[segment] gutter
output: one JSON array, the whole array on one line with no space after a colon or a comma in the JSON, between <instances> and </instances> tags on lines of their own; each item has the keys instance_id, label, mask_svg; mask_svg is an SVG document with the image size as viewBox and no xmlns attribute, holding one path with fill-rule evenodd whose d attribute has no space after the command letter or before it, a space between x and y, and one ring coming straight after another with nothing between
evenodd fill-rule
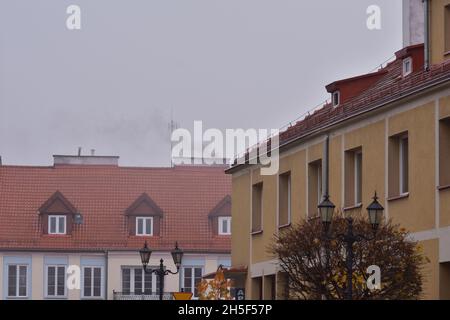
<instances>
[{"instance_id":1,"label":"gutter","mask_svg":"<svg viewBox=\"0 0 450 320\"><path fill-rule=\"evenodd\" d=\"M347 122L362 115L381 109L391 104L402 100L413 95L422 91L428 90L443 84L445 85L450 79L447 74L445 76L429 83L421 86L409 92L405 93L398 97L379 103L373 107L361 111L351 115L345 118L330 124L326 124L323 126L313 130L301 136L291 139L279 146L280 154L284 149L288 149L293 145L299 144L308 138L311 138L317 135L325 133L323 131L331 130L343 125ZM236 166L233 166L224 171L227 174L232 174L250 165L247 162L246 164L240 164Z\"/></svg>"}]
</instances>

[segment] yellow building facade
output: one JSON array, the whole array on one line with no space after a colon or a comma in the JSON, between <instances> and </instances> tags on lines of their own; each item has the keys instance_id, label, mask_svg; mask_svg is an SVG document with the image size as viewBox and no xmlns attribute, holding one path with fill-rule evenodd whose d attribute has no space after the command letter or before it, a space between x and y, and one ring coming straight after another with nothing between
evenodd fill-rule
<instances>
[{"instance_id":1,"label":"yellow building facade","mask_svg":"<svg viewBox=\"0 0 450 320\"><path fill-rule=\"evenodd\" d=\"M398 51L396 61L380 72L380 77L386 77L388 73L396 74L389 81L399 83L392 87L379 85L383 80L366 85L366 89L333 106L324 106L325 121L319 120L301 135L283 141L283 133L281 137L278 175L262 176L258 165L242 164L231 166L228 171L232 176L232 266L247 266L247 274L237 286L246 286L246 299L285 299L286 276L280 272L277 257L270 254L268 248L279 231L303 220L317 215L317 206L323 194L324 143L329 139L329 195L337 209L347 214L367 214L365 208L370 205L375 189L385 210L385 219L391 219L411 232L411 237L423 244L425 254L430 260L424 271L423 299L450 299L450 66L450 0L429 0L430 36L429 47L431 71L423 71L423 47ZM343 85L335 83L340 91L340 100L346 99ZM354 88L361 80L356 78L350 81L350 88ZM412 73L408 76L408 59L412 59ZM369 99L376 91L382 92L378 98ZM306 119L296 126L302 128L303 123L311 120ZM404 53L416 50L410 56Z\"/></svg>"}]
</instances>

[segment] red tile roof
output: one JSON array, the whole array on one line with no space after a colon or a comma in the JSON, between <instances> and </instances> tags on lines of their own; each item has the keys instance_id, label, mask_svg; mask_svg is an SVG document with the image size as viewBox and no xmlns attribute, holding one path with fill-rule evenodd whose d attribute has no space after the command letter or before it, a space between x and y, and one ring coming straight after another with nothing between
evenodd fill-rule
<instances>
[{"instance_id":1,"label":"red tile roof","mask_svg":"<svg viewBox=\"0 0 450 320\"><path fill-rule=\"evenodd\" d=\"M214 236L208 215L231 191L231 178L224 174L224 167L183 166L172 168L138 168L111 166L63 165L57 165L53 167L10 166L0 166L0 249L61 250L116 250L137 249L143 247L144 237L129 236L125 212L145 192L163 211L160 236L149 238L149 244L153 250L171 250L177 240L181 248L187 252L220 252L229 253L231 249L230 237ZM80 225L74 225L71 235L59 236L42 234L42 224L38 210L58 190L83 216L84 222Z\"/></svg>"},{"instance_id":2,"label":"red tile roof","mask_svg":"<svg viewBox=\"0 0 450 320\"><path fill-rule=\"evenodd\" d=\"M355 116L378 108L417 92L441 83L450 82L450 59L440 64L432 65L428 71L421 68L417 68L417 63L414 64L416 68L409 76L402 77L403 59L408 55L415 55L419 61L423 61L423 51L418 51L419 46L424 45L416 45L399 50L396 54L397 59L389 64L385 67L377 71L377 75L382 75L377 81L365 90L336 107L334 107L329 103L302 119L279 134L279 144L282 149L292 142L305 138L317 132L326 132L328 127L350 119ZM232 167L227 170L227 173L235 172L242 164L235 162ZM354 77L347 80L358 80L359 77ZM246 163L248 163L248 153L246 156ZM340 83L346 80L341 80L337 82ZM270 140L268 143L270 150Z\"/></svg>"}]
</instances>

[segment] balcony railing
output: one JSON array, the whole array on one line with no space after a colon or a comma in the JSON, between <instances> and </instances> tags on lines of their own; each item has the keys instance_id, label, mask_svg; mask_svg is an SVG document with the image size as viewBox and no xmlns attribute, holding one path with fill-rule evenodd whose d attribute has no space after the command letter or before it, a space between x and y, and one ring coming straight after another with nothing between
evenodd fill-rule
<instances>
[{"instance_id":1,"label":"balcony railing","mask_svg":"<svg viewBox=\"0 0 450 320\"><path fill-rule=\"evenodd\" d=\"M119 292L113 291L113 299L116 300L159 300L159 294L145 294L129 293ZM167 293L163 293L163 300L173 300L173 296L171 292Z\"/></svg>"}]
</instances>

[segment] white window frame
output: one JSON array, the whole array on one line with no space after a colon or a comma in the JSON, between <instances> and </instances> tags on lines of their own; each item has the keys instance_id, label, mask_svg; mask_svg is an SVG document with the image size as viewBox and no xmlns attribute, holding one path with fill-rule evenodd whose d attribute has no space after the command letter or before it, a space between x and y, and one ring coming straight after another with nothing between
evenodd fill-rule
<instances>
[{"instance_id":1,"label":"white window frame","mask_svg":"<svg viewBox=\"0 0 450 320\"><path fill-rule=\"evenodd\" d=\"M136 232L135 232L137 236L145 236L143 237L153 236L153 229L154 227L153 222L153 217L148 217L138 216L140 217L136 217ZM143 232L142 234L137 230L139 230L138 226L139 220L143 220ZM150 220L150 229L151 229L149 233L147 233L148 229L147 231L146 222L148 220Z\"/></svg>"},{"instance_id":2,"label":"white window frame","mask_svg":"<svg viewBox=\"0 0 450 320\"><path fill-rule=\"evenodd\" d=\"M121 269L121 284L122 292L124 292L123 283L123 270L125 269L129 269L130 271L130 295L137 295L139 294L135 292L135 278L136 270L138 270L143 273L142 274L143 278L142 277L142 282L143 286L142 291L145 292L145 272L142 267L143 266L122 266ZM155 295L159 294L159 293L157 285L158 283L158 279L157 275L153 273L152 275L151 273L152 281L151 295ZM150 267L149 265L148 269L155 269L160 267ZM148 295L144 293L143 293L140 295Z\"/></svg>"},{"instance_id":3,"label":"white window frame","mask_svg":"<svg viewBox=\"0 0 450 320\"><path fill-rule=\"evenodd\" d=\"M61 265L54 264L50 265L46 265L45 268L45 298L53 298L57 299L62 298L67 298L67 287L66 283L67 279L66 276L67 270L67 266L65 265ZM49 267L54 267L55 269L55 295L49 295L48 290L48 271ZM62 295L58 295L57 292L57 287L58 271L57 271L59 267L64 267L64 294Z\"/></svg>"},{"instance_id":4,"label":"white window frame","mask_svg":"<svg viewBox=\"0 0 450 320\"><path fill-rule=\"evenodd\" d=\"M48 234L59 235L65 235L67 231L67 217L64 215L49 215L48 218ZM53 218L57 219L56 220L55 232L52 232L51 229L51 219ZM64 221L64 229L63 231L59 230L59 219L63 219Z\"/></svg>"},{"instance_id":5,"label":"white window frame","mask_svg":"<svg viewBox=\"0 0 450 320\"><path fill-rule=\"evenodd\" d=\"M405 173L408 177L408 190L405 191L404 178L404 156L405 140L407 140L408 142L408 155L407 159L409 162L409 143L408 135L404 135L404 136L399 137L399 187L400 195L405 195L409 194L409 163L408 166L408 172Z\"/></svg>"},{"instance_id":6,"label":"white window frame","mask_svg":"<svg viewBox=\"0 0 450 320\"><path fill-rule=\"evenodd\" d=\"M231 217L219 217L218 220L218 234L221 235L231 235ZM227 232L223 232L222 228L224 220L225 221L227 221Z\"/></svg>"},{"instance_id":7,"label":"white window frame","mask_svg":"<svg viewBox=\"0 0 450 320\"><path fill-rule=\"evenodd\" d=\"M332 106L335 107L339 106L340 104L340 91L336 91L332 93ZM335 103L335 96L337 96L337 103Z\"/></svg>"},{"instance_id":8,"label":"white window frame","mask_svg":"<svg viewBox=\"0 0 450 320\"><path fill-rule=\"evenodd\" d=\"M83 266L82 269L82 276L81 297L84 299L94 299L92 300L104 299L104 294L105 289L104 280L104 270L103 266L98 266L92 265L94 266L88 265L90 266ZM101 271L100 272L100 296L94 296L94 274L93 270L98 267ZM91 296L85 296L84 290L85 284L85 270L87 269L91 269Z\"/></svg>"},{"instance_id":9,"label":"white window frame","mask_svg":"<svg viewBox=\"0 0 450 320\"><path fill-rule=\"evenodd\" d=\"M18 264L12 263L6 265L6 270L7 274L6 281L6 298L9 299L24 299L29 298L28 273L29 264ZM9 267L11 266L15 266L16 268L16 295L14 296L10 296L8 291L9 285ZM20 278L20 267L25 267L26 269L26 274L25 272L26 278L26 294L24 295L20 295L20 284L19 286Z\"/></svg>"},{"instance_id":10,"label":"white window frame","mask_svg":"<svg viewBox=\"0 0 450 320\"><path fill-rule=\"evenodd\" d=\"M194 300L198 300L199 296L195 296L195 269L201 269L201 274L203 278L204 272L204 267L202 266L193 266L187 265L189 266L182 266L182 272L183 270L182 276L182 280L181 278L183 289L187 289L184 287L185 279L185 269L191 269L192 273L191 282L191 287L193 291L192 294L192 299Z\"/></svg>"},{"instance_id":11,"label":"white window frame","mask_svg":"<svg viewBox=\"0 0 450 320\"><path fill-rule=\"evenodd\" d=\"M362 203L362 179L359 178L362 177L362 151L356 151L354 154L354 199L355 205L361 205ZM361 171L360 173L358 169L359 167L358 163L360 161L357 159L360 159L361 163ZM361 186L361 194L357 195L360 188ZM361 180L361 185L360 187L358 181L359 182ZM361 156L361 158L358 157Z\"/></svg>"},{"instance_id":12,"label":"white window frame","mask_svg":"<svg viewBox=\"0 0 450 320\"><path fill-rule=\"evenodd\" d=\"M403 59L402 70L403 77L407 76L412 73L413 66L412 61L413 63L412 57L408 57L408 58ZM409 63L409 70L406 69L406 67Z\"/></svg>"}]
</instances>

